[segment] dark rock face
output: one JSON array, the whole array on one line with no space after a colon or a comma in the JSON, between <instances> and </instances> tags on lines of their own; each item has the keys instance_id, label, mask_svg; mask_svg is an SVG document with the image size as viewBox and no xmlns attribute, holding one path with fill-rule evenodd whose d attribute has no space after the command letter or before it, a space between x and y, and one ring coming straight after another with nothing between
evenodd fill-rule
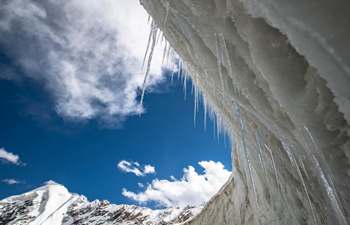
<instances>
[{"instance_id":1,"label":"dark rock face","mask_svg":"<svg viewBox=\"0 0 350 225\"><path fill-rule=\"evenodd\" d=\"M27 200L23 202L18 204L15 203L3 204L1 209L0 210L0 224L9 224L9 223L22 215L25 215L29 213L29 209L32 205L33 207L33 202L31 200ZM26 221L30 221L34 218L30 216L25 216L23 217L22 217L21 221L25 222Z\"/></svg>"},{"instance_id":2,"label":"dark rock face","mask_svg":"<svg viewBox=\"0 0 350 225\"><path fill-rule=\"evenodd\" d=\"M82 206L72 205L68 210L66 215L63 220L63 225L81 225L97 223L98 224L113 224L117 225L121 224L140 225L138 224L153 225L167 225L183 223L189 219L194 216L194 207L188 207L181 209L168 209L160 210L156 214L152 215L152 210L136 206L125 205L117 206L110 203L106 201L96 201L89 204L85 204ZM172 215L174 212L174 210L181 210L176 216ZM154 217L153 219L150 217Z\"/></svg>"}]
</instances>

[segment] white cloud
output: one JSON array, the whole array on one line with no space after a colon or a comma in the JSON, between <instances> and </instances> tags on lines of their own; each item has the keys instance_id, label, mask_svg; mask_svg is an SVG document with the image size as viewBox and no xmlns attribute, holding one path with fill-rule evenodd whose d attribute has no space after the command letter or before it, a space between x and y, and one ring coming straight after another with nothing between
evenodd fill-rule
<instances>
[{"instance_id":1,"label":"white cloud","mask_svg":"<svg viewBox=\"0 0 350 225\"><path fill-rule=\"evenodd\" d=\"M136 175L137 176L144 176L148 174L156 173L155 167L151 165L148 164L146 165L142 168L140 164L137 162L130 162L123 160L117 164L117 167L122 171L128 173L132 173Z\"/></svg>"},{"instance_id":2,"label":"white cloud","mask_svg":"<svg viewBox=\"0 0 350 225\"><path fill-rule=\"evenodd\" d=\"M13 153L9 152L3 148L0 148L0 159L7 162L14 164L19 165L21 164L19 156Z\"/></svg>"},{"instance_id":3,"label":"white cloud","mask_svg":"<svg viewBox=\"0 0 350 225\"><path fill-rule=\"evenodd\" d=\"M141 69L141 63L147 44L149 29L146 13L137 0L74 0L70 1L60 0L41 1L27 0L12 0L3 2L0 6L0 50L20 68L26 76L38 81L51 93L55 100L57 112L64 117L79 119L102 118L107 120L112 119L119 121L130 115L142 113L144 108L138 104L137 97L143 84L144 73ZM148 85L153 86L162 81L161 68L162 51L158 48L153 59L152 74L149 79ZM6 65L0 65L0 78L17 80L19 75Z\"/></svg>"},{"instance_id":4,"label":"white cloud","mask_svg":"<svg viewBox=\"0 0 350 225\"><path fill-rule=\"evenodd\" d=\"M178 180L173 177L169 180L160 180L156 179L152 181L143 192L136 193L123 189L122 193L124 196L140 203L155 202L163 206L169 207L174 206L200 205L206 202L216 193L217 193L222 186L228 179L231 173L230 171L226 170L221 162L207 161L202 161L198 163L204 170L203 174L198 174L194 168L195 167L190 166L184 169L184 174L182 178Z\"/></svg>"},{"instance_id":5,"label":"white cloud","mask_svg":"<svg viewBox=\"0 0 350 225\"><path fill-rule=\"evenodd\" d=\"M1 183L4 183L8 185L14 185L22 183L21 181L14 179L10 178L12 179L4 179L0 180L3 182Z\"/></svg>"},{"instance_id":6,"label":"white cloud","mask_svg":"<svg viewBox=\"0 0 350 225\"><path fill-rule=\"evenodd\" d=\"M146 174L150 174L155 173L155 167L150 165L145 165L144 169L144 173Z\"/></svg>"}]
</instances>

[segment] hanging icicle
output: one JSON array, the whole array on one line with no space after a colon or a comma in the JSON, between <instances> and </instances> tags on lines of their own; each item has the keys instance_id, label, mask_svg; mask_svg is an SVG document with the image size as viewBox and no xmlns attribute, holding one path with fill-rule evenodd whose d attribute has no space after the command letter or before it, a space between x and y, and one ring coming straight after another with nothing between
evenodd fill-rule
<instances>
[{"instance_id":1,"label":"hanging icicle","mask_svg":"<svg viewBox=\"0 0 350 225\"><path fill-rule=\"evenodd\" d=\"M163 24L163 29L165 29L167 24L169 15L170 7L170 2L166 1L166 5L165 6L166 10L164 19Z\"/></svg>"},{"instance_id":2,"label":"hanging icicle","mask_svg":"<svg viewBox=\"0 0 350 225\"><path fill-rule=\"evenodd\" d=\"M334 211L339 223L342 225L347 225L346 217L339 197L338 196L337 191L333 182L332 177L331 171L328 166L325 159L323 154L319 148L318 148L315 140L311 132L308 127L304 126L304 129L306 134L305 138L307 138L310 140L305 143L311 143L312 158L313 160L322 182L330 202L330 204Z\"/></svg>"},{"instance_id":3,"label":"hanging icicle","mask_svg":"<svg viewBox=\"0 0 350 225\"><path fill-rule=\"evenodd\" d=\"M156 40L158 32L158 30L154 22L152 24L151 33L150 31L151 39L151 45L150 50L147 61L147 65L146 70L142 87L142 91L140 105L144 104L143 103L145 92L146 87L148 78L150 72L152 59L154 51L155 46L156 44ZM148 51L149 50L146 50L146 55Z\"/></svg>"},{"instance_id":4,"label":"hanging icicle","mask_svg":"<svg viewBox=\"0 0 350 225\"><path fill-rule=\"evenodd\" d=\"M219 35L216 32L215 34L216 44L217 62L218 71L219 77L221 84L221 89L222 97L224 100L225 96L224 92L225 93L223 76L222 69L222 49L220 45Z\"/></svg>"},{"instance_id":5,"label":"hanging icicle","mask_svg":"<svg viewBox=\"0 0 350 225\"><path fill-rule=\"evenodd\" d=\"M309 204L310 212L312 216L314 225L317 225L317 220L313 205L311 201L310 195L306 185L306 183L303 177L298 163L292 151L286 141L282 138L281 137L283 149L285 150L290 161L293 167L296 168L297 173L299 178L301 182L305 193Z\"/></svg>"}]
</instances>

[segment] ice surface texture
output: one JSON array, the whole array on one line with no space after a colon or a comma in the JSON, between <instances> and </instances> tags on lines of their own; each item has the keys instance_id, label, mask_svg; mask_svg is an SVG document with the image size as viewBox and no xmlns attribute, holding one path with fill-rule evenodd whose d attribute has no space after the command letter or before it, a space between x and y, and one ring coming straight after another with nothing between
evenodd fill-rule
<instances>
[{"instance_id":1,"label":"ice surface texture","mask_svg":"<svg viewBox=\"0 0 350 225\"><path fill-rule=\"evenodd\" d=\"M219 121L233 141L232 154L234 171L231 178L223 188L207 205L203 211L188 224L193 225L229 225L300 225L304 224L317 225L345 225L350 223L350 174L349 169L350 147L350 43L350 2L344 0L173 0L140 0L142 4L162 31L174 50L178 53L196 86L202 93L209 106L214 110Z\"/></svg>"}]
</instances>

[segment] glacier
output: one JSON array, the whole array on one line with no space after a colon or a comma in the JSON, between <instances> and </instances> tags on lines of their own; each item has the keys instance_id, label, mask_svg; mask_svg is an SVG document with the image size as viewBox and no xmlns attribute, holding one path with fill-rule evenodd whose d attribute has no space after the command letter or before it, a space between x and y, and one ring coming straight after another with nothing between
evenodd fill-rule
<instances>
[{"instance_id":1,"label":"glacier","mask_svg":"<svg viewBox=\"0 0 350 225\"><path fill-rule=\"evenodd\" d=\"M201 92L204 104L214 115L219 131L223 129L230 137L232 142L232 174L229 180L196 217L184 224L189 225L347 225L350 221L350 89L350 2L345 0L177 0L140 0L141 4L151 16L154 23L181 59L181 65L195 85L196 109L198 100L197 90Z\"/></svg>"}]
</instances>

